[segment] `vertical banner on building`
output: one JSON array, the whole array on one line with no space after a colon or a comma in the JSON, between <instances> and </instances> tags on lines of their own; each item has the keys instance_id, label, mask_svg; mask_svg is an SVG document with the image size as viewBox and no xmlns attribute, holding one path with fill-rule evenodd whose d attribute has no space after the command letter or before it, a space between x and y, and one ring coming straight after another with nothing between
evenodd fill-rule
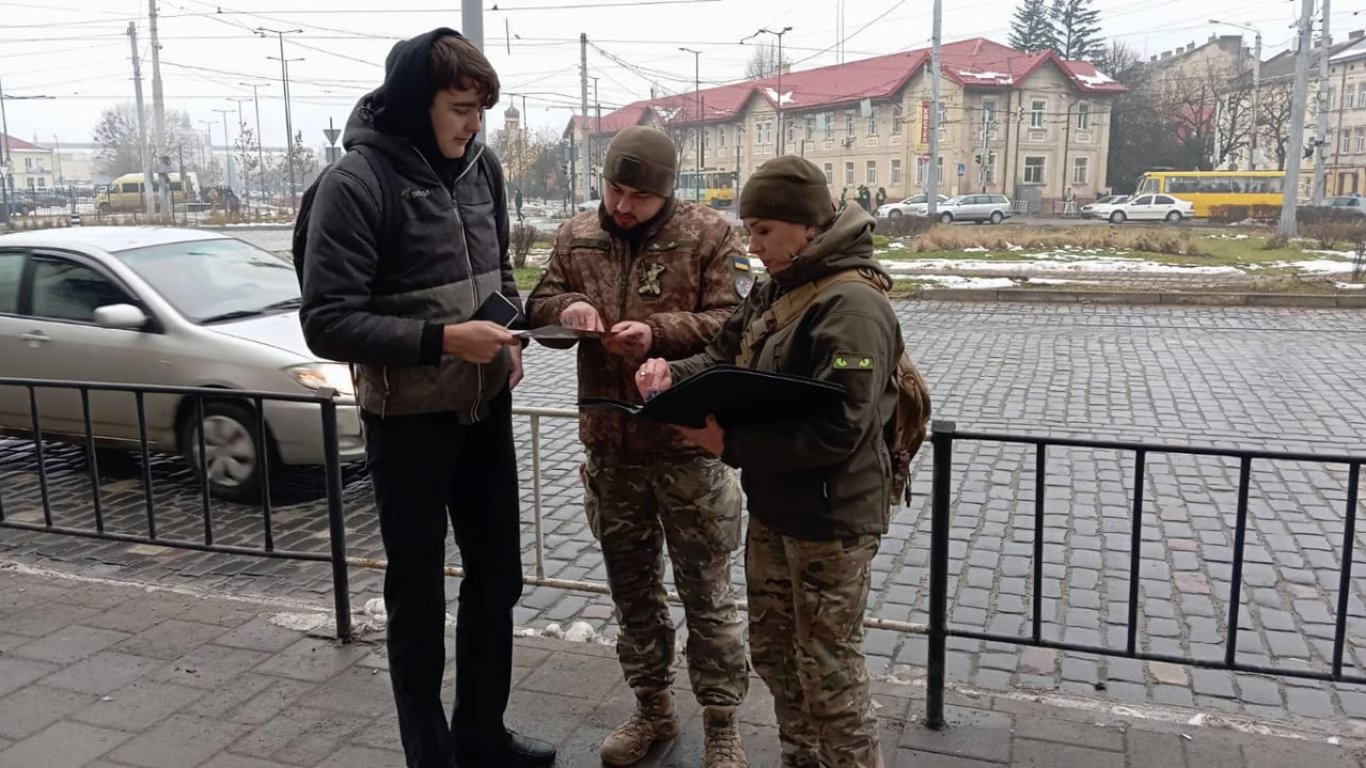
<instances>
[{"instance_id":1,"label":"vertical banner on building","mask_svg":"<svg viewBox=\"0 0 1366 768\"><path fill-rule=\"evenodd\" d=\"M918 144L923 147L929 143L931 122L931 100L922 100L920 106L920 135Z\"/></svg>"}]
</instances>

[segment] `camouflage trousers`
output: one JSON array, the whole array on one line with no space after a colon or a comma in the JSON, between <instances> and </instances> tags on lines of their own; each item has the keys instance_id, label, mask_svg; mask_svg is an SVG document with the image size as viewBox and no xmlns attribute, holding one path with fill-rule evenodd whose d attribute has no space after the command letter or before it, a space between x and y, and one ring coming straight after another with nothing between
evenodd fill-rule
<instances>
[{"instance_id":1,"label":"camouflage trousers","mask_svg":"<svg viewBox=\"0 0 1366 768\"><path fill-rule=\"evenodd\" d=\"M866 662L862 649L864 616L870 584L870 566L881 541L875 534L842 540L804 541L778 535L751 516L747 533L746 560L752 657L755 670L769 686L774 699L784 768L873 768L879 766L877 725L870 694Z\"/></svg>"},{"instance_id":2,"label":"camouflage trousers","mask_svg":"<svg viewBox=\"0 0 1366 768\"><path fill-rule=\"evenodd\" d=\"M688 632L686 650L690 680L695 697L703 706L739 706L748 690L748 666L743 623L730 581L731 555L739 545L741 498L735 473L719 461L704 459L641 466L627 464L590 452L583 471L586 511L591 529L601 545L620 632L616 647L628 686L638 692L663 691L672 684L675 632L666 600L664 557L666 547L673 569L673 580L683 603Z\"/></svg>"}]
</instances>

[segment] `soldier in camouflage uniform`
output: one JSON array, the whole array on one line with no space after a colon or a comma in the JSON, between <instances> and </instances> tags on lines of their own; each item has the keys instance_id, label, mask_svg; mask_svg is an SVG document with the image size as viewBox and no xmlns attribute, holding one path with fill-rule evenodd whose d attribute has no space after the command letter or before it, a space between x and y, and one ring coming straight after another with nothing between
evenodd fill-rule
<instances>
[{"instance_id":1,"label":"soldier in camouflage uniform","mask_svg":"<svg viewBox=\"0 0 1366 768\"><path fill-rule=\"evenodd\" d=\"M607 409L586 409L580 414L581 436L589 454L583 472L586 511L592 531L601 544L620 629L617 647L625 678L639 699L635 713L603 742L602 760L610 766L625 766L640 761L652 744L677 737L679 725L670 691L675 634L665 600L664 553L667 548L688 625L687 658L693 693L705 709L706 765L710 768L746 767L735 716L749 685L744 630L730 582L731 557L739 542L741 497L733 470L684 441L669 428ZM613 331L606 340L580 342L578 349L579 395L641 402L632 375L647 356L685 357L703 349L754 283L738 236L715 210L673 198L676 149L661 131L634 126L621 132L610 145L604 165L605 199L598 211L582 213L560 227L546 273L527 301L530 323Z\"/></svg>"},{"instance_id":2,"label":"soldier in camouflage uniform","mask_svg":"<svg viewBox=\"0 0 1366 768\"><path fill-rule=\"evenodd\" d=\"M653 358L640 368L638 386L658 391L716 364L735 364L840 384L845 393L842 403L798 420L718 426L713 419L702 430L680 429L691 441L740 470L750 512L746 560L753 665L773 693L785 768L876 768L882 765L862 641L872 562L887 527L892 494L892 464L885 432L897 406L898 390L892 374L904 348L897 319L882 290L861 278L827 283L832 276L861 273L886 288L891 280L874 256L872 216L855 205L835 216L821 171L803 158L787 156L767 162L745 184L739 211L751 235L750 250L762 260L773 277L751 295L702 354L672 363ZM789 296L804 296L806 303L790 323L777 327L773 305Z\"/></svg>"}]
</instances>

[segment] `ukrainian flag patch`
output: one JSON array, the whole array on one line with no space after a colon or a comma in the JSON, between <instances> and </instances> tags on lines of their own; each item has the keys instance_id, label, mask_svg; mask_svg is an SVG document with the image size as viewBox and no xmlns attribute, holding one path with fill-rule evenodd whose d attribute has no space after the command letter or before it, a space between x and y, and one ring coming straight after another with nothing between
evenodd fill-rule
<instances>
[{"instance_id":1,"label":"ukrainian flag patch","mask_svg":"<svg viewBox=\"0 0 1366 768\"><path fill-rule=\"evenodd\" d=\"M839 352L834 357L832 363L833 369L844 371L872 371L874 367L874 358L869 355L847 352Z\"/></svg>"},{"instance_id":2,"label":"ukrainian flag patch","mask_svg":"<svg viewBox=\"0 0 1366 768\"><path fill-rule=\"evenodd\" d=\"M734 257L733 265L736 270L748 272L751 268L749 258L745 255L739 254Z\"/></svg>"}]
</instances>

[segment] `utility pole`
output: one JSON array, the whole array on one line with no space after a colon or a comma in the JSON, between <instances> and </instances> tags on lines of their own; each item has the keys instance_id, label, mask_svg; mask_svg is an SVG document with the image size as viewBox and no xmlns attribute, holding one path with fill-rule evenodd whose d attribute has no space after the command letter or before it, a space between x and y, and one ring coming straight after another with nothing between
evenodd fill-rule
<instances>
[{"instance_id":1,"label":"utility pole","mask_svg":"<svg viewBox=\"0 0 1366 768\"><path fill-rule=\"evenodd\" d=\"M1307 84L1312 42L1312 21L1315 0L1302 0L1302 9L1298 29L1299 43L1296 53L1296 64L1291 109L1291 128L1283 188L1283 198L1279 230L1282 235L1293 236L1297 235L1297 221L1296 217L1302 154L1304 145L1304 115L1307 98Z\"/></svg>"},{"instance_id":2,"label":"utility pole","mask_svg":"<svg viewBox=\"0 0 1366 768\"><path fill-rule=\"evenodd\" d=\"M227 115L233 111L229 109L215 109L211 111L219 113L222 117L225 140L225 152L227 159L227 185L229 189L235 189L234 176L234 167L228 130Z\"/></svg>"},{"instance_id":3,"label":"utility pole","mask_svg":"<svg viewBox=\"0 0 1366 768\"><path fill-rule=\"evenodd\" d=\"M263 156L263 138L261 130L258 89L262 84L238 83L253 90L253 99L255 106L256 138L258 161L258 168L261 199L259 205L264 205L266 201L266 194L265 181L266 169Z\"/></svg>"},{"instance_id":4,"label":"utility pole","mask_svg":"<svg viewBox=\"0 0 1366 768\"><path fill-rule=\"evenodd\" d=\"M0 83L0 137L3 137L3 145L0 145L0 166L4 166L4 175L0 179L0 225L8 227L10 208L9 204L12 173L12 155L9 148L10 138L8 133L7 118L5 111L5 98L2 81Z\"/></svg>"},{"instance_id":5,"label":"utility pole","mask_svg":"<svg viewBox=\"0 0 1366 768\"><path fill-rule=\"evenodd\" d=\"M581 109L584 138L584 176L583 180L584 200L588 201L591 195L592 159L592 135L588 128L589 115L588 111L587 38L586 33L581 33L580 37L581 53L580 73L581 85Z\"/></svg>"},{"instance_id":6,"label":"utility pole","mask_svg":"<svg viewBox=\"0 0 1366 768\"><path fill-rule=\"evenodd\" d=\"M462 35L470 41L474 46L482 51L484 47L483 18L483 10L480 0L462 0Z\"/></svg>"},{"instance_id":7,"label":"utility pole","mask_svg":"<svg viewBox=\"0 0 1366 768\"><path fill-rule=\"evenodd\" d=\"M295 142L292 121L288 67L289 61L303 61L303 58L289 59L285 57L284 35L302 33L302 29L276 30L261 27L255 31L263 37L267 34L275 34L278 38L280 55L278 59L281 63L285 118L286 124L286 163L288 168L290 197L290 207L294 209L297 199L297 187L295 173L294 146ZM278 57L268 56L267 59L276 59Z\"/></svg>"},{"instance_id":8,"label":"utility pole","mask_svg":"<svg viewBox=\"0 0 1366 768\"><path fill-rule=\"evenodd\" d=\"M701 202L702 198L701 192L703 168L702 164L703 140L703 119L701 103L700 82L700 51L685 47L679 47L680 51L693 54L695 61L695 98L697 103L696 124L695 132L696 148L694 188L694 202Z\"/></svg>"},{"instance_id":9,"label":"utility pole","mask_svg":"<svg viewBox=\"0 0 1366 768\"><path fill-rule=\"evenodd\" d=\"M597 152L604 155L603 161L605 166L606 143L603 139L601 109L600 102L598 96L598 85L599 77L592 77L593 83L593 100L595 112L595 132L598 136L598 141L599 147ZM605 172L605 167L599 169L599 173Z\"/></svg>"},{"instance_id":10,"label":"utility pole","mask_svg":"<svg viewBox=\"0 0 1366 768\"><path fill-rule=\"evenodd\" d=\"M931 91L932 97L929 136L929 153L927 173L928 183L926 187L927 201L927 216L932 220L937 219L937 209L939 154L939 141L938 137L940 108L940 62L942 27L942 0L933 0L931 63L930 67Z\"/></svg>"},{"instance_id":11,"label":"utility pole","mask_svg":"<svg viewBox=\"0 0 1366 768\"><path fill-rule=\"evenodd\" d=\"M58 180L57 187L65 187L61 164L60 145L58 135L53 134L54 144L54 158L56 162L56 168L58 176Z\"/></svg>"},{"instance_id":12,"label":"utility pole","mask_svg":"<svg viewBox=\"0 0 1366 768\"><path fill-rule=\"evenodd\" d=\"M1325 191L1325 161L1328 148L1327 142L1329 69L1331 44L1330 27L1330 0L1322 0L1322 17L1320 35L1320 73L1316 96L1316 133L1312 195L1312 205L1320 205Z\"/></svg>"},{"instance_id":13,"label":"utility pole","mask_svg":"<svg viewBox=\"0 0 1366 768\"><path fill-rule=\"evenodd\" d=\"M153 140L153 161L158 180L163 175L165 167L169 164L169 158L163 154L166 149L165 106L159 60L159 42L157 22L157 0L148 0L150 45L152 68L152 88L154 117ZM162 215L172 215L169 183L154 185L158 192Z\"/></svg>"},{"instance_id":14,"label":"utility pole","mask_svg":"<svg viewBox=\"0 0 1366 768\"><path fill-rule=\"evenodd\" d=\"M128 28L132 56L138 128L138 142L143 182L142 187L144 211L150 216L155 209L152 194L152 163L146 140L145 111L140 71L140 63L135 23L130 22Z\"/></svg>"}]
</instances>

